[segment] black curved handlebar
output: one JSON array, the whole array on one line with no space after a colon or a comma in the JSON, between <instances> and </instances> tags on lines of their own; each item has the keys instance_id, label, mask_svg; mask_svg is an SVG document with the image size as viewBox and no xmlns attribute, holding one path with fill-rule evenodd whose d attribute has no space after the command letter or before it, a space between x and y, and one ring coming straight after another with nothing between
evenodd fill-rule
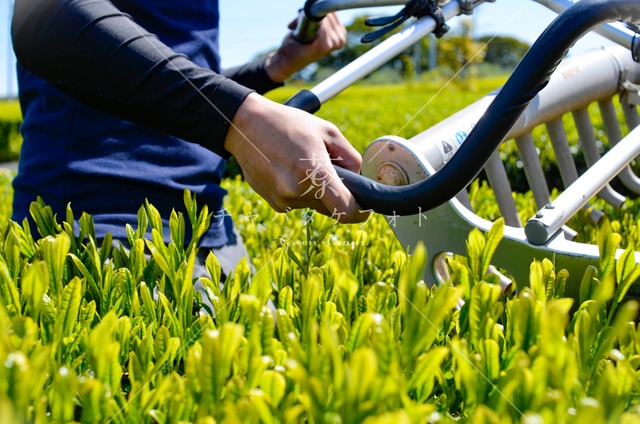
<instances>
[{"instance_id":1,"label":"black curved handlebar","mask_svg":"<svg viewBox=\"0 0 640 424\"><path fill-rule=\"evenodd\" d=\"M362 207L386 215L412 215L432 209L448 201L467 186L479 173L532 99L546 86L551 76L571 46L586 33L602 24L615 21L630 21L640 19L640 2L636 0L580 0L560 14L541 35L518 65L504 86L454 156L432 176L420 182L401 187L384 185L340 167L336 167L339 175Z\"/></svg>"}]
</instances>

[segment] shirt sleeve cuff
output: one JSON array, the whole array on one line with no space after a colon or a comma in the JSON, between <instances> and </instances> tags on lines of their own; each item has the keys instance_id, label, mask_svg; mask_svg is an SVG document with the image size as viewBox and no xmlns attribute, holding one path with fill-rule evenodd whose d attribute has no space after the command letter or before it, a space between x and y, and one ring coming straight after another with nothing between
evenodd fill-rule
<instances>
[{"instance_id":1,"label":"shirt sleeve cuff","mask_svg":"<svg viewBox=\"0 0 640 424\"><path fill-rule=\"evenodd\" d=\"M228 69L223 71L223 75L246 87L250 88L261 94L262 94L284 85L284 83L275 82L270 79L265 69L265 65L267 56L265 55L247 64Z\"/></svg>"},{"instance_id":2,"label":"shirt sleeve cuff","mask_svg":"<svg viewBox=\"0 0 640 424\"><path fill-rule=\"evenodd\" d=\"M215 89L212 94L209 101L214 113L214 119L208 120L204 124L201 134L200 141L201 145L219 155L225 159L229 159L231 155L224 147L224 142L227 134L232 125L232 121L236 113L248 95L256 91L229 79L223 79Z\"/></svg>"}]
</instances>

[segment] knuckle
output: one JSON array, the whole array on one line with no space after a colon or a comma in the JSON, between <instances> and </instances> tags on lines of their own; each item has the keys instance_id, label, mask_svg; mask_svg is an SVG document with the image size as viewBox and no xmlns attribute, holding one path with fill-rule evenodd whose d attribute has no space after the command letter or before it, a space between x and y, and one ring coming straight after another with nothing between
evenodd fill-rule
<instances>
[{"instance_id":1,"label":"knuckle","mask_svg":"<svg viewBox=\"0 0 640 424\"><path fill-rule=\"evenodd\" d=\"M288 179L278 184L278 190L282 199L286 201L294 199L299 198L302 194L301 188L299 182Z\"/></svg>"},{"instance_id":2,"label":"knuckle","mask_svg":"<svg viewBox=\"0 0 640 424\"><path fill-rule=\"evenodd\" d=\"M358 154L356 154L352 159L353 163L357 169L360 169L362 165L363 161L362 156Z\"/></svg>"},{"instance_id":3,"label":"knuckle","mask_svg":"<svg viewBox=\"0 0 640 424\"><path fill-rule=\"evenodd\" d=\"M328 135L333 138L335 138L340 137L341 133L341 132L335 124L329 122L328 121L326 130L327 134Z\"/></svg>"}]
</instances>

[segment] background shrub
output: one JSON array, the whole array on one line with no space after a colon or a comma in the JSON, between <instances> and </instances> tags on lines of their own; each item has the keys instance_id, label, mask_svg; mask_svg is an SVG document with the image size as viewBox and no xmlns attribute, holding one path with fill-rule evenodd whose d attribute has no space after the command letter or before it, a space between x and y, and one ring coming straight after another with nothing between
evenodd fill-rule
<instances>
[{"instance_id":1,"label":"background shrub","mask_svg":"<svg viewBox=\"0 0 640 424\"><path fill-rule=\"evenodd\" d=\"M22 141L22 137L19 131L22 118L17 101L0 101L0 162L14 161L18 160Z\"/></svg>"}]
</instances>

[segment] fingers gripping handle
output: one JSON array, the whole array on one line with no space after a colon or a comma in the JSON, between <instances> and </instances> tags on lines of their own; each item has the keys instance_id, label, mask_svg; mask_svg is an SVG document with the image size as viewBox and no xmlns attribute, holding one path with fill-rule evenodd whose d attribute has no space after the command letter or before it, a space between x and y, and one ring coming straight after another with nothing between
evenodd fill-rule
<instances>
[{"instance_id":1,"label":"fingers gripping handle","mask_svg":"<svg viewBox=\"0 0 640 424\"><path fill-rule=\"evenodd\" d=\"M304 8L300 11L296 27L293 33L293 36L295 40L302 44L311 44L315 39L318 33L323 16L316 16L311 13L310 8L316 0L308 0L305 4Z\"/></svg>"}]
</instances>

